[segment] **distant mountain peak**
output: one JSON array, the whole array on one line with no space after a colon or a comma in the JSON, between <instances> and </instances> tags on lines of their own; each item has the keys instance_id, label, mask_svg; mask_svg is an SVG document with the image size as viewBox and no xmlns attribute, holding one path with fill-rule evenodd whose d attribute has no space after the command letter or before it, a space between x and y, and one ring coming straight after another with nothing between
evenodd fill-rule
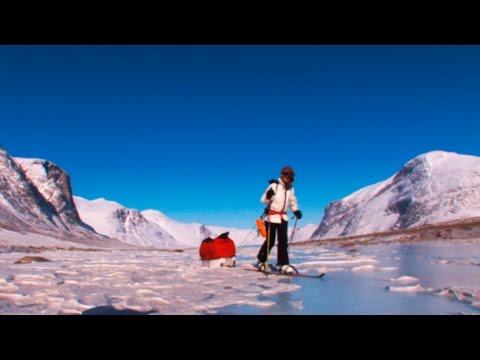
<instances>
[{"instance_id":1,"label":"distant mountain peak","mask_svg":"<svg viewBox=\"0 0 480 360\"><path fill-rule=\"evenodd\" d=\"M108 200L103 197L91 200L86 199L80 196L74 196L74 198L77 203L82 202L88 202L90 206L98 208L111 209L123 209L124 207L123 205L117 202L112 200Z\"/></svg>"},{"instance_id":2,"label":"distant mountain peak","mask_svg":"<svg viewBox=\"0 0 480 360\"><path fill-rule=\"evenodd\" d=\"M442 150L433 150L419 155L415 158L445 158L451 156L468 156L466 155L461 155L455 152L451 152Z\"/></svg>"},{"instance_id":3,"label":"distant mountain peak","mask_svg":"<svg viewBox=\"0 0 480 360\"><path fill-rule=\"evenodd\" d=\"M205 238L200 235L202 230L188 224L184 224L176 222L157 211L153 210L141 212L135 209L129 209L118 203L101 198L93 200L89 200L79 197L75 197L75 201L81 217L98 232L104 235L117 238L122 241L132 245L150 247L185 247L186 245L197 244Z\"/></svg>"}]
</instances>

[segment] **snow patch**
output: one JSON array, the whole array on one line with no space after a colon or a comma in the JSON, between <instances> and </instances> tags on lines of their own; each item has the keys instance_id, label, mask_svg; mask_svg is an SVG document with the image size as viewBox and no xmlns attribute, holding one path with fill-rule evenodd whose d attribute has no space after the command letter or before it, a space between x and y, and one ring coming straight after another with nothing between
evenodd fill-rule
<instances>
[{"instance_id":1,"label":"snow patch","mask_svg":"<svg viewBox=\"0 0 480 360\"><path fill-rule=\"evenodd\" d=\"M360 271L371 271L379 269L376 266L372 265L363 265L365 266L360 266L352 268L351 271L357 272Z\"/></svg>"},{"instance_id":2,"label":"snow patch","mask_svg":"<svg viewBox=\"0 0 480 360\"><path fill-rule=\"evenodd\" d=\"M398 278L392 278L386 279L387 281L405 283L410 283L417 282L420 280L414 277L408 276L402 276Z\"/></svg>"},{"instance_id":3,"label":"snow patch","mask_svg":"<svg viewBox=\"0 0 480 360\"><path fill-rule=\"evenodd\" d=\"M393 287L392 286L388 287L388 289L390 292L402 293L412 293L425 292L426 290L419 284L413 286Z\"/></svg>"}]
</instances>

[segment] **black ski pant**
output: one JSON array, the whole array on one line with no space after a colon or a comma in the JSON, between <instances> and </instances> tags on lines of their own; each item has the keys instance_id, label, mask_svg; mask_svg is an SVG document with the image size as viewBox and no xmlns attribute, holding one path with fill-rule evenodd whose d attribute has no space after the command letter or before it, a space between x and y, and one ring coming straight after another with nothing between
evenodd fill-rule
<instances>
[{"instance_id":1,"label":"black ski pant","mask_svg":"<svg viewBox=\"0 0 480 360\"><path fill-rule=\"evenodd\" d=\"M269 254L275 243L276 238L278 237L277 254L277 264L281 266L282 265L289 265L288 248L288 222L283 220L280 224L276 223L272 223L265 221L265 227L267 231L267 238L263 244L257 256L259 262L267 262L267 246L269 246L268 253Z\"/></svg>"}]
</instances>

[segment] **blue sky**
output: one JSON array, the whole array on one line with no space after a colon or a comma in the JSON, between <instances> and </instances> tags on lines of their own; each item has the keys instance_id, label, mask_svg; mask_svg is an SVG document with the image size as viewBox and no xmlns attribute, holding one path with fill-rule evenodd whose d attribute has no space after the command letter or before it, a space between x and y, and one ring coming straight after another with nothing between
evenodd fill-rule
<instances>
[{"instance_id":1,"label":"blue sky","mask_svg":"<svg viewBox=\"0 0 480 360\"><path fill-rule=\"evenodd\" d=\"M140 210L155 208L180 221L250 228L263 209L259 201L269 179L277 177L281 167L288 164L296 170L295 188L304 217L299 224L319 223L325 206L365 186L385 179L399 170L405 162L418 155L433 150L443 150L480 156L480 46L0 46L0 142L13 156L46 158L62 166L71 176L75 194L90 199L103 197Z\"/></svg>"}]
</instances>

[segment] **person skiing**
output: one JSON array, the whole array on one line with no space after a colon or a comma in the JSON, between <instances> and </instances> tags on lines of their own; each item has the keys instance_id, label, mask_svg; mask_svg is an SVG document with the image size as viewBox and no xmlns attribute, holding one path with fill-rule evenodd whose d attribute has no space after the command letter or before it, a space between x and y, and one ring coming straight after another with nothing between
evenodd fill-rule
<instances>
[{"instance_id":1,"label":"person skiing","mask_svg":"<svg viewBox=\"0 0 480 360\"><path fill-rule=\"evenodd\" d=\"M302 219L302 214L298 207L297 200L294 192L293 185L295 173L291 167L286 166L281 169L281 174L278 180L269 180L269 186L261 198L261 202L267 206L265 210L265 227L267 230L267 237L259 251L257 258L258 259L257 268L263 271L267 270L266 263L271 250L275 243L276 237L278 238L277 253L277 265L280 265L280 273L293 273L297 271L289 264L288 249L288 218L287 214L288 206L292 210L297 219Z\"/></svg>"}]
</instances>

